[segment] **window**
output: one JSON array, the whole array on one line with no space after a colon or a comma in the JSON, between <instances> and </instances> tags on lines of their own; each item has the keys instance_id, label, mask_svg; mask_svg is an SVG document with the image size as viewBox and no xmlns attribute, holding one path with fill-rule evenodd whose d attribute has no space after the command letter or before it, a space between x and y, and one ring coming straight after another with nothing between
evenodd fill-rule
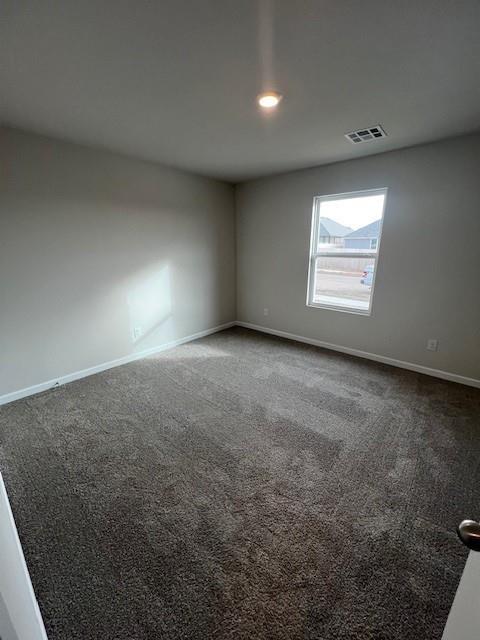
<instances>
[{"instance_id":1,"label":"window","mask_svg":"<svg viewBox=\"0 0 480 640\"><path fill-rule=\"evenodd\" d=\"M308 284L307 305L315 307L333 309L369 315L371 311L375 279L376 275L385 201L387 189L376 189L345 194L315 197L313 209Z\"/></svg>"}]
</instances>

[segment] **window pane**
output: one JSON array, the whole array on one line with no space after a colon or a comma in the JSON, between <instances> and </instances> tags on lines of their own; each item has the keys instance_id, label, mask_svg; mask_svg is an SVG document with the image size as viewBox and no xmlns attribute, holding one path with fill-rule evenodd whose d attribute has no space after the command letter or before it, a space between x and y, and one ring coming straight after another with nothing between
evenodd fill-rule
<instances>
[{"instance_id":1,"label":"window pane","mask_svg":"<svg viewBox=\"0 0 480 640\"><path fill-rule=\"evenodd\" d=\"M312 303L330 306L337 306L359 311L368 311L370 307L371 292L376 261L374 257L370 258L347 258L332 256L318 257L315 261L315 274L312 293L313 297Z\"/></svg>"},{"instance_id":2,"label":"window pane","mask_svg":"<svg viewBox=\"0 0 480 640\"><path fill-rule=\"evenodd\" d=\"M383 213L387 189L381 188L345 194L319 196L314 199L314 209L309 274L309 286L307 304L360 312L369 313L372 305L374 279L380 245Z\"/></svg>"},{"instance_id":3,"label":"window pane","mask_svg":"<svg viewBox=\"0 0 480 640\"><path fill-rule=\"evenodd\" d=\"M318 214L317 233L317 252L339 252L343 251L364 252L370 252L374 254L377 250L380 232L384 198L384 193L359 197L341 197L333 199L328 199L320 203Z\"/></svg>"}]
</instances>

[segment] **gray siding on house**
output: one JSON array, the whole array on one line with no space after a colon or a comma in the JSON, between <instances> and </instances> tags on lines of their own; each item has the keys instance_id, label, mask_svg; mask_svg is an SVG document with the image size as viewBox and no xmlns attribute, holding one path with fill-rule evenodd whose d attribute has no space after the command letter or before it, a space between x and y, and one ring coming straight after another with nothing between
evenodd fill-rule
<instances>
[{"instance_id":1,"label":"gray siding on house","mask_svg":"<svg viewBox=\"0 0 480 640\"><path fill-rule=\"evenodd\" d=\"M352 249L371 249L371 238L350 238L346 237L348 238L344 238L344 243L345 248Z\"/></svg>"},{"instance_id":2,"label":"gray siding on house","mask_svg":"<svg viewBox=\"0 0 480 640\"><path fill-rule=\"evenodd\" d=\"M377 246L372 246L371 241L375 239L378 244L378 239L380 232L381 219L380 219L353 231L344 238L344 247L348 249L373 249Z\"/></svg>"}]
</instances>

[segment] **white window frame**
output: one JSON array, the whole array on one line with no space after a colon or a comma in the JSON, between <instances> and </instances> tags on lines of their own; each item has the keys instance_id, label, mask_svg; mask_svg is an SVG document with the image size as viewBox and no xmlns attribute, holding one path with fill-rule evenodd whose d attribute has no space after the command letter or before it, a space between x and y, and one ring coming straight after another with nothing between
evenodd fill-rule
<instances>
[{"instance_id":1,"label":"white window frame","mask_svg":"<svg viewBox=\"0 0 480 640\"><path fill-rule=\"evenodd\" d=\"M312 213L311 231L306 304L309 307L332 310L366 316L372 315L374 297L375 283L378 270L382 232L388 188L379 188L314 197ZM373 195L384 195L381 219L376 249L361 251L344 249L344 251L318 251L318 229L320 221L320 212L321 204L326 201L367 197ZM369 308L364 310L340 304L330 304L313 302L314 294L316 261L320 257L367 258L373 257L375 261L375 266L372 283Z\"/></svg>"}]
</instances>

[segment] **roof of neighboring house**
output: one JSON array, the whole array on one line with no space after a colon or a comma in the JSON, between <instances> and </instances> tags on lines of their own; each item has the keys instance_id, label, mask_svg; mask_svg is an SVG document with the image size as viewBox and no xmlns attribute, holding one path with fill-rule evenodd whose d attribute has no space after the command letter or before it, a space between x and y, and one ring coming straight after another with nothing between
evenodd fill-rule
<instances>
[{"instance_id":1,"label":"roof of neighboring house","mask_svg":"<svg viewBox=\"0 0 480 640\"><path fill-rule=\"evenodd\" d=\"M380 230L381 219L375 221L348 234L345 238L378 238Z\"/></svg>"},{"instance_id":2,"label":"roof of neighboring house","mask_svg":"<svg viewBox=\"0 0 480 640\"><path fill-rule=\"evenodd\" d=\"M322 217L320 223L320 236L332 236L341 237L345 236L350 233L352 229L341 224L329 218Z\"/></svg>"}]
</instances>

